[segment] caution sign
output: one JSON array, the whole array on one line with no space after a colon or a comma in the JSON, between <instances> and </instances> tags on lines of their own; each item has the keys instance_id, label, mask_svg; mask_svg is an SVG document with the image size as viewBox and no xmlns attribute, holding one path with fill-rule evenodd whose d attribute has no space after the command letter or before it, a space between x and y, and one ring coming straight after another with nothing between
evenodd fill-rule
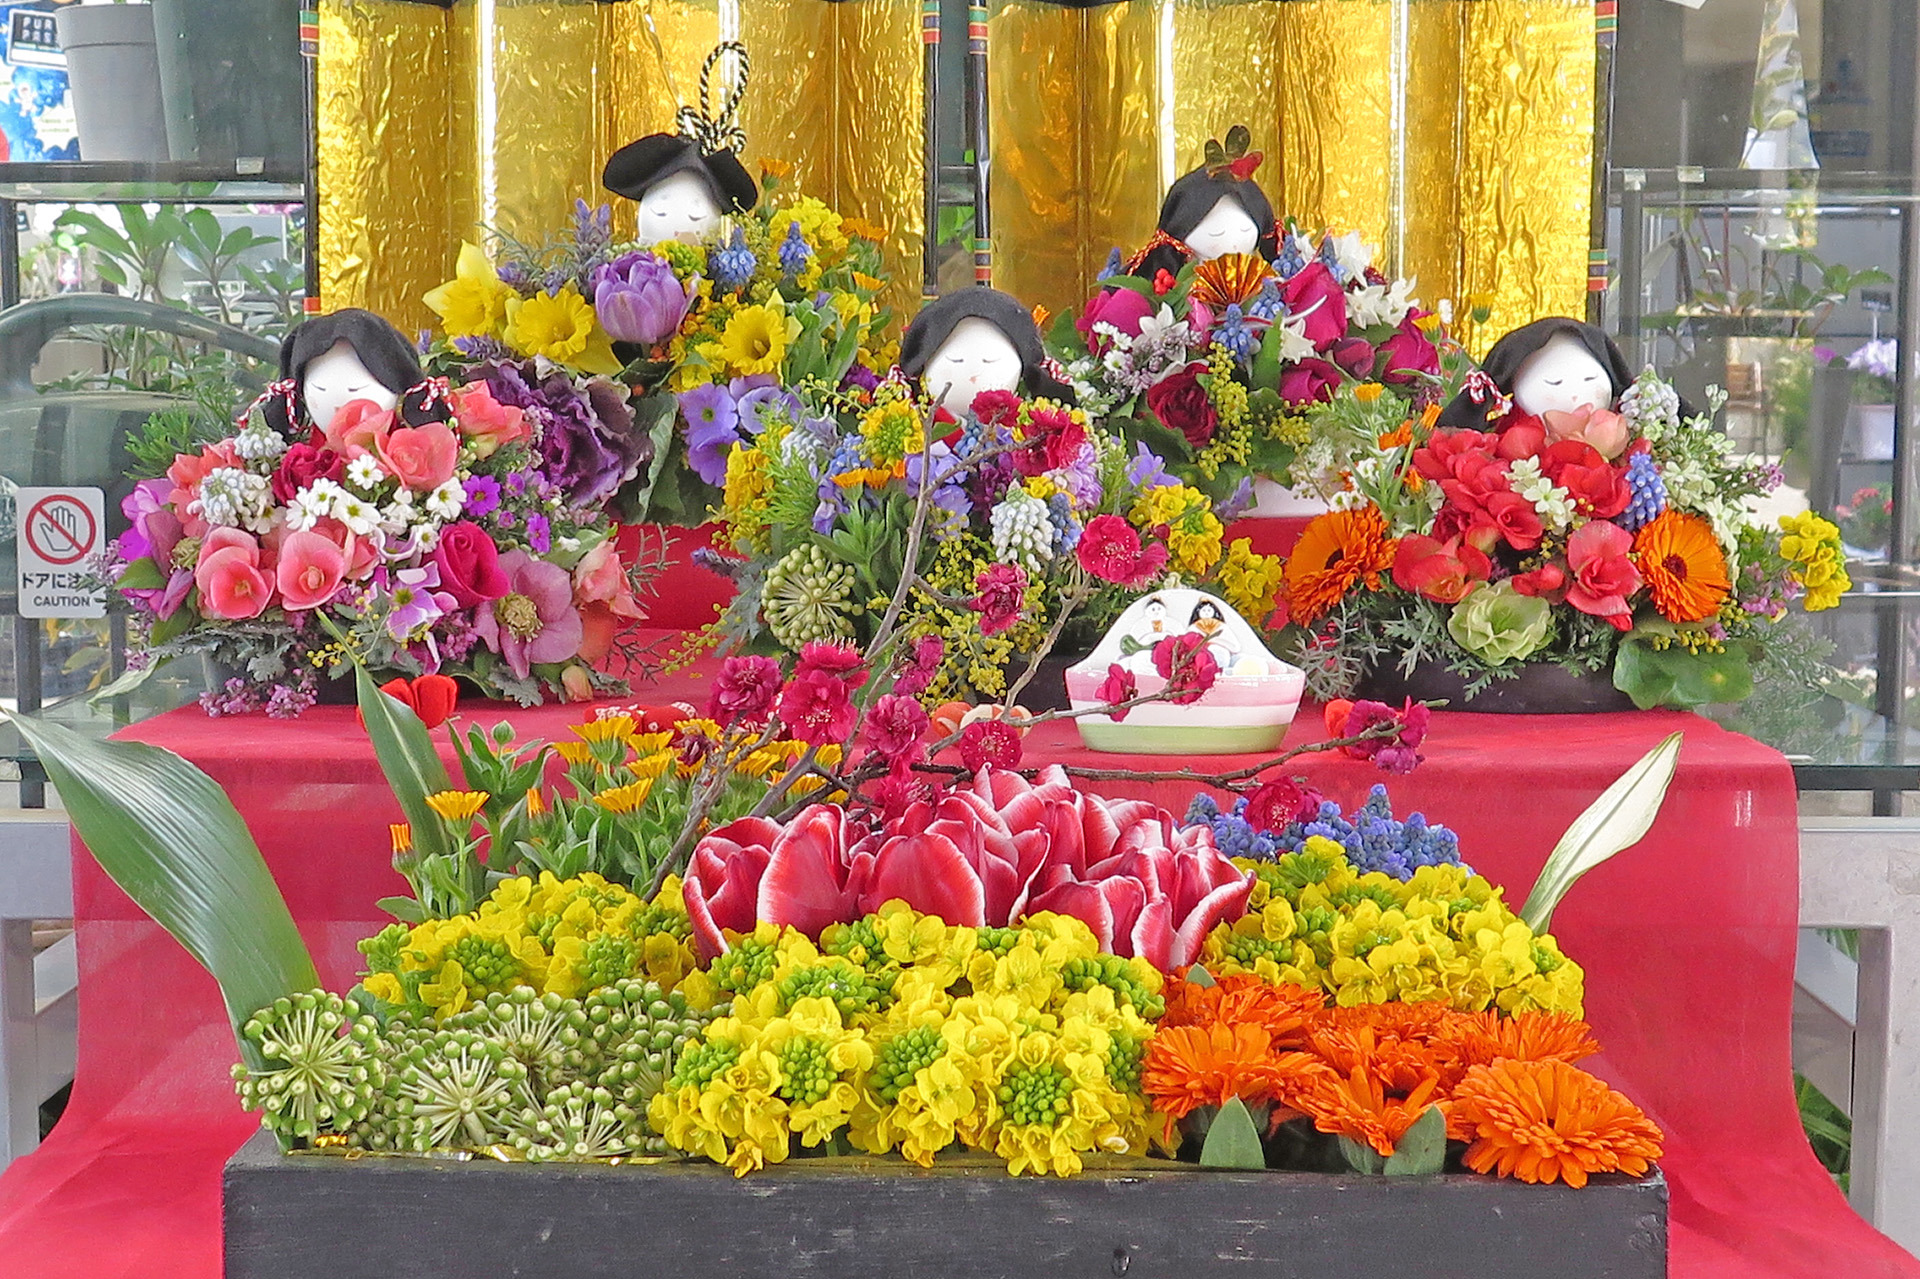
<instances>
[{"instance_id":1,"label":"caution sign","mask_svg":"<svg viewBox=\"0 0 1920 1279\"><path fill-rule=\"evenodd\" d=\"M26 618L97 618L105 616L105 590L87 590L86 583L96 576L93 560L102 548L105 534L104 495L98 487L74 488L19 487L15 493L19 611Z\"/></svg>"}]
</instances>

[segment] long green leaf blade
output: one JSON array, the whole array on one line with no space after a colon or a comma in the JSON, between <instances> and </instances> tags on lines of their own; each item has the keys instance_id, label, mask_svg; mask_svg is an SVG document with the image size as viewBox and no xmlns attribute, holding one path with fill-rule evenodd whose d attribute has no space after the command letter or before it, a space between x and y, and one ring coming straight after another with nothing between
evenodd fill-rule
<instances>
[{"instance_id":1,"label":"long green leaf blade","mask_svg":"<svg viewBox=\"0 0 1920 1279\"><path fill-rule=\"evenodd\" d=\"M452 850L445 826L426 804L426 797L454 787L428 732L417 716L403 703L380 689L365 666L356 662L357 700L380 766L411 827L414 846L424 855L446 855Z\"/></svg>"},{"instance_id":2,"label":"long green leaf blade","mask_svg":"<svg viewBox=\"0 0 1920 1279\"><path fill-rule=\"evenodd\" d=\"M1554 909L1580 876L1642 839L1656 818L1675 772L1683 735L1675 731L1613 782L1566 831L1543 867L1520 915L1535 932L1546 930Z\"/></svg>"},{"instance_id":3,"label":"long green leaf blade","mask_svg":"<svg viewBox=\"0 0 1920 1279\"><path fill-rule=\"evenodd\" d=\"M1236 1096L1222 1106L1212 1123L1203 1144L1200 1160L1201 1166L1236 1169L1265 1169L1265 1158L1258 1131L1244 1102Z\"/></svg>"},{"instance_id":4,"label":"long green leaf blade","mask_svg":"<svg viewBox=\"0 0 1920 1279\"><path fill-rule=\"evenodd\" d=\"M79 835L108 876L210 972L219 985L244 1056L257 1069L265 1065L237 1030L250 1015L281 997L319 986L315 967L282 896L246 826L227 795L205 773L175 754L145 744L96 740L45 720L14 714L12 722L46 768Z\"/></svg>"}]
</instances>

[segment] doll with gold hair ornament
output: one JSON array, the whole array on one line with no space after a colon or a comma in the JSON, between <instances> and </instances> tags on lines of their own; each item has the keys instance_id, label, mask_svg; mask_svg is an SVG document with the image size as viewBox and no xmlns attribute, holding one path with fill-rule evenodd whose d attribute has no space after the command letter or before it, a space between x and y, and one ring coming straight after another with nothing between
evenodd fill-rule
<instances>
[{"instance_id":1,"label":"doll with gold hair ornament","mask_svg":"<svg viewBox=\"0 0 1920 1279\"><path fill-rule=\"evenodd\" d=\"M1279 231L1271 202L1252 176L1264 155L1250 149L1250 131L1242 124L1230 128L1224 142L1210 139L1206 144L1203 163L1174 182L1163 200L1155 234L1127 264L1128 274L1152 281L1162 269L1173 275L1188 263L1210 261L1227 255L1256 255L1271 264L1279 255Z\"/></svg>"},{"instance_id":2,"label":"doll with gold hair ornament","mask_svg":"<svg viewBox=\"0 0 1920 1279\"><path fill-rule=\"evenodd\" d=\"M712 236L726 215L748 213L758 201L759 189L739 158L746 138L736 120L751 66L745 48L739 42L725 42L713 49L703 64L700 79L700 108L680 107L676 117L677 132L650 134L620 148L609 159L603 174L604 187L639 204L637 244L648 246L665 241L700 242ZM734 69L733 85L716 113L711 100L715 72L730 59Z\"/></svg>"}]
</instances>

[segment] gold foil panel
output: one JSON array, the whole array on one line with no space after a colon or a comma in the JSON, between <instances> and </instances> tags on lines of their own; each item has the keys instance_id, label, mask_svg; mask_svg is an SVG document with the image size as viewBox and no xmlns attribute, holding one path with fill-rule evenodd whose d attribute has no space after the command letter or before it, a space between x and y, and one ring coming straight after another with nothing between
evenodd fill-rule
<instances>
[{"instance_id":1,"label":"gold foil panel","mask_svg":"<svg viewBox=\"0 0 1920 1279\"><path fill-rule=\"evenodd\" d=\"M1395 220L1393 185L1396 154L1394 111L1396 65L1393 34L1397 5L1369 0L1305 0L1276 7L1286 20L1277 26L1277 74L1281 92L1281 146L1278 184L1269 179L1268 188L1279 217L1293 216L1310 235L1322 229L1360 232L1372 244L1386 243ZM1182 154L1192 157L1186 167L1199 160L1198 146Z\"/></svg>"},{"instance_id":2,"label":"gold foil panel","mask_svg":"<svg viewBox=\"0 0 1920 1279\"><path fill-rule=\"evenodd\" d=\"M699 66L719 40L719 13L712 4L689 3L684 0L631 0L600 6L606 82L595 149L596 175L615 149L648 134L675 129L676 89L692 103L697 101ZM635 204L603 194L613 205L615 235L624 238L635 234ZM664 71L646 27L649 16L666 63Z\"/></svg>"},{"instance_id":3,"label":"gold foil panel","mask_svg":"<svg viewBox=\"0 0 1920 1279\"><path fill-rule=\"evenodd\" d=\"M1416 296L1430 306L1439 299L1459 297L1460 263L1459 224L1460 161L1464 146L1459 65L1463 44L1464 0L1413 0L1408 7L1405 49L1404 135L1398 148L1404 159L1401 181L1402 212L1395 232L1399 273L1417 280Z\"/></svg>"},{"instance_id":4,"label":"gold foil panel","mask_svg":"<svg viewBox=\"0 0 1920 1279\"><path fill-rule=\"evenodd\" d=\"M362 305L385 315L405 329L423 326L431 319L418 296L450 270L451 247L447 239L447 184L455 160L448 150L449 74L446 15L438 9L383 0L323 0L320 8L319 113L318 146L320 201L318 220L321 303L326 310Z\"/></svg>"},{"instance_id":5,"label":"gold foil panel","mask_svg":"<svg viewBox=\"0 0 1920 1279\"><path fill-rule=\"evenodd\" d=\"M1465 5L1461 74L1465 146L1459 165L1458 227L1462 294L1486 301L1493 314L1471 341L1477 355L1506 331L1545 315L1585 316L1595 112L1595 53L1592 5L1585 0L1473 0Z\"/></svg>"}]
</instances>

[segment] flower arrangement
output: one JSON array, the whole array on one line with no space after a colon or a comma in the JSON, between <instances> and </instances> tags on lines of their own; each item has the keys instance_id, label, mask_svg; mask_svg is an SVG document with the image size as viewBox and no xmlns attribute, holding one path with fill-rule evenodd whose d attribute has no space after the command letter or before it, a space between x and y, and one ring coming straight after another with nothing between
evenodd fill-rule
<instances>
[{"instance_id":1,"label":"flower arrangement","mask_svg":"<svg viewBox=\"0 0 1920 1279\"><path fill-rule=\"evenodd\" d=\"M1127 274L1117 249L1102 274L1100 289L1077 316L1065 315L1052 327L1051 344L1083 406L1128 442L1165 457L1171 472L1236 512L1251 506L1253 479L1282 475L1309 438L1304 413L1353 381L1391 390L1394 403L1436 401L1444 384L1465 371L1466 357L1437 316L1417 305L1411 280L1390 280L1372 267L1372 254L1357 233L1313 239L1289 222L1281 238L1279 258L1270 264L1257 255L1231 255L1183 266L1177 275L1162 269L1151 280Z\"/></svg>"},{"instance_id":2,"label":"flower arrangement","mask_svg":"<svg viewBox=\"0 0 1920 1279\"><path fill-rule=\"evenodd\" d=\"M625 565L614 545L604 488L579 488L551 448L557 429L496 395L493 383L429 380L407 393L405 414L355 399L309 433L275 424L297 422L295 383L276 383L237 420L235 434L173 457L161 474L141 474L122 507L130 523L109 576L146 632L139 656L149 670L172 657L199 652L233 669L234 675L202 699L210 715L262 709L275 716L295 716L315 701L317 675L343 667L348 653L390 672L457 676L487 695L534 704L548 692L581 701L618 683L593 669L612 651L618 626L639 615L646 565Z\"/></svg>"},{"instance_id":3,"label":"flower arrangement","mask_svg":"<svg viewBox=\"0 0 1920 1279\"><path fill-rule=\"evenodd\" d=\"M1079 409L1010 392L983 392L961 423L929 409L898 382L826 397L806 393L802 425L781 424L730 446L721 512L732 560L721 561L742 587L721 632L736 643L766 638L790 653L811 641L871 641L893 631L904 645L937 645L945 660L931 663L925 701L1000 699L1025 683L1042 649L1088 647L1137 593L1172 575L1207 584L1247 617L1263 618L1274 609L1281 560L1253 552L1246 538L1224 545L1222 516L1204 492L1174 478L1158 456L1093 422Z\"/></svg>"},{"instance_id":4,"label":"flower arrangement","mask_svg":"<svg viewBox=\"0 0 1920 1279\"><path fill-rule=\"evenodd\" d=\"M798 388L871 387L893 363L890 316L878 299L887 282L880 251L883 229L841 216L818 200L781 190L779 165L763 169L762 202L704 245L665 241L649 248L613 242L610 207L578 203L572 233L536 247L500 238L493 262L481 245L462 244L455 277L425 296L442 325L428 356L430 368L491 384L504 401L560 428L550 449L578 486L605 493L622 519L698 525L724 478L728 449L779 422L792 429L803 424Z\"/></svg>"},{"instance_id":5,"label":"flower arrangement","mask_svg":"<svg viewBox=\"0 0 1920 1279\"><path fill-rule=\"evenodd\" d=\"M1868 551L1883 551L1890 543L1893 504L1890 493L1879 485L1858 488L1846 502L1835 507L1834 514L1846 546Z\"/></svg>"},{"instance_id":6,"label":"flower arrangement","mask_svg":"<svg viewBox=\"0 0 1920 1279\"><path fill-rule=\"evenodd\" d=\"M1743 700L1773 631L1795 602L1808 612L1833 607L1849 585L1837 528L1813 514L1785 517L1770 529L1746 505L1778 484L1777 469L1735 460L1710 411L1686 415L1672 388L1648 370L1623 394L1617 408L1546 414L1545 420L1511 408L1486 431L1436 428L1437 405L1410 416L1371 382L1343 387L1311 413L1312 438L1294 461L1289 481L1322 494L1335 509L1308 524L1285 567L1285 596L1310 688L1324 698L1349 695L1368 670L1436 662L1468 679L1469 694L1532 663L1553 662L1575 671L1604 672L1641 707Z\"/></svg>"}]
</instances>

